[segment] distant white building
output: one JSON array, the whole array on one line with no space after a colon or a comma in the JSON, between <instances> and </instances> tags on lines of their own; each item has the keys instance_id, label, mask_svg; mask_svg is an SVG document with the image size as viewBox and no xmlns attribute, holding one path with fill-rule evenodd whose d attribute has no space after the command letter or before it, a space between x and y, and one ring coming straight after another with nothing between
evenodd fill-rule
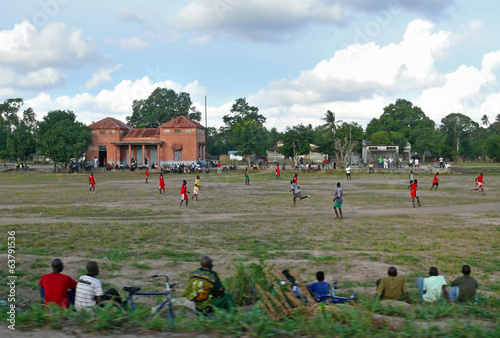
<instances>
[{"instance_id":1,"label":"distant white building","mask_svg":"<svg viewBox=\"0 0 500 338\"><path fill-rule=\"evenodd\" d=\"M238 151L228 151L229 159L231 161L242 161L243 159L244 158L240 155L237 155Z\"/></svg>"},{"instance_id":2,"label":"distant white building","mask_svg":"<svg viewBox=\"0 0 500 338\"><path fill-rule=\"evenodd\" d=\"M395 145L372 145L371 142L364 140L362 148L362 157L363 163L367 164L372 163L378 163L378 158L380 157L387 158L392 157L396 164L400 156L402 157L403 162L408 161L411 155L411 144L407 142L407 144L403 151L401 156L399 152L399 146Z\"/></svg>"}]
</instances>

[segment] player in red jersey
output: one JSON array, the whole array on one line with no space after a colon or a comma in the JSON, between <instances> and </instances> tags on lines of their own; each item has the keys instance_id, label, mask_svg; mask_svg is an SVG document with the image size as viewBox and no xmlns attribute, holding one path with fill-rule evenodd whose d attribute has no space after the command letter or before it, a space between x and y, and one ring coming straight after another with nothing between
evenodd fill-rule
<instances>
[{"instance_id":1,"label":"player in red jersey","mask_svg":"<svg viewBox=\"0 0 500 338\"><path fill-rule=\"evenodd\" d=\"M165 184L164 180L163 173L160 173L159 182L159 191L161 195L162 189L164 194L165 194Z\"/></svg>"},{"instance_id":2,"label":"player in red jersey","mask_svg":"<svg viewBox=\"0 0 500 338\"><path fill-rule=\"evenodd\" d=\"M180 206L182 206L183 201L186 201L186 207L188 207L188 203L189 199L187 194L189 193L187 190L187 181L185 180L183 180L183 183L181 187L181 199Z\"/></svg>"},{"instance_id":3,"label":"player in red jersey","mask_svg":"<svg viewBox=\"0 0 500 338\"><path fill-rule=\"evenodd\" d=\"M95 194L95 180L92 172L89 177L89 193L91 193L93 191Z\"/></svg>"},{"instance_id":4,"label":"player in red jersey","mask_svg":"<svg viewBox=\"0 0 500 338\"><path fill-rule=\"evenodd\" d=\"M433 179L432 186L430 190L433 190L434 186L436 191L439 185L439 172L437 172Z\"/></svg>"},{"instance_id":5,"label":"player in red jersey","mask_svg":"<svg viewBox=\"0 0 500 338\"><path fill-rule=\"evenodd\" d=\"M146 183L148 183L149 173L148 167L147 169L146 167L145 172Z\"/></svg>"},{"instance_id":6,"label":"player in red jersey","mask_svg":"<svg viewBox=\"0 0 500 338\"><path fill-rule=\"evenodd\" d=\"M276 178L279 179L280 177L280 170L279 165L277 165L275 170L276 172Z\"/></svg>"},{"instance_id":7,"label":"player in red jersey","mask_svg":"<svg viewBox=\"0 0 500 338\"><path fill-rule=\"evenodd\" d=\"M485 195L484 193L483 186L484 182L483 173L479 173L481 174L475 179L476 184L477 184L476 188L472 189L471 190L471 191L476 190L481 190L483 195Z\"/></svg>"},{"instance_id":8,"label":"player in red jersey","mask_svg":"<svg viewBox=\"0 0 500 338\"><path fill-rule=\"evenodd\" d=\"M411 186L411 195L412 199L413 207L415 207L415 198L417 199L418 205L420 208L421 206L418 195L417 188L418 188L417 184L417 180L415 179L413 184Z\"/></svg>"}]
</instances>

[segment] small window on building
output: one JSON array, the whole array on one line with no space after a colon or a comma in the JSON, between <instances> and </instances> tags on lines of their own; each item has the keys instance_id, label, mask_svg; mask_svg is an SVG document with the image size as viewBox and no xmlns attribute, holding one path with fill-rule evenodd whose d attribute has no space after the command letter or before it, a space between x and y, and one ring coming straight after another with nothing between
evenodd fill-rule
<instances>
[{"instance_id":1,"label":"small window on building","mask_svg":"<svg viewBox=\"0 0 500 338\"><path fill-rule=\"evenodd\" d=\"M104 135L105 133L105 131L99 131L99 133L100 135Z\"/></svg>"},{"instance_id":2,"label":"small window on building","mask_svg":"<svg viewBox=\"0 0 500 338\"><path fill-rule=\"evenodd\" d=\"M111 130L110 129L109 134L115 134L115 130Z\"/></svg>"},{"instance_id":3,"label":"small window on building","mask_svg":"<svg viewBox=\"0 0 500 338\"><path fill-rule=\"evenodd\" d=\"M182 150L175 150L174 153L174 161L182 161Z\"/></svg>"},{"instance_id":4,"label":"small window on building","mask_svg":"<svg viewBox=\"0 0 500 338\"><path fill-rule=\"evenodd\" d=\"M369 147L369 150L378 150L378 147Z\"/></svg>"},{"instance_id":5,"label":"small window on building","mask_svg":"<svg viewBox=\"0 0 500 338\"><path fill-rule=\"evenodd\" d=\"M170 133L171 132L170 129L166 129L165 128L164 133Z\"/></svg>"},{"instance_id":6,"label":"small window on building","mask_svg":"<svg viewBox=\"0 0 500 338\"><path fill-rule=\"evenodd\" d=\"M91 130L91 134L95 134L95 133L94 129L92 132Z\"/></svg>"},{"instance_id":7,"label":"small window on building","mask_svg":"<svg viewBox=\"0 0 500 338\"><path fill-rule=\"evenodd\" d=\"M387 150L394 150L397 148L395 147L387 147Z\"/></svg>"},{"instance_id":8,"label":"small window on building","mask_svg":"<svg viewBox=\"0 0 500 338\"><path fill-rule=\"evenodd\" d=\"M185 133L190 133L193 131L191 129L187 129L186 128Z\"/></svg>"},{"instance_id":9,"label":"small window on building","mask_svg":"<svg viewBox=\"0 0 500 338\"><path fill-rule=\"evenodd\" d=\"M182 131L180 129L176 129L175 128L174 133L179 133Z\"/></svg>"}]
</instances>

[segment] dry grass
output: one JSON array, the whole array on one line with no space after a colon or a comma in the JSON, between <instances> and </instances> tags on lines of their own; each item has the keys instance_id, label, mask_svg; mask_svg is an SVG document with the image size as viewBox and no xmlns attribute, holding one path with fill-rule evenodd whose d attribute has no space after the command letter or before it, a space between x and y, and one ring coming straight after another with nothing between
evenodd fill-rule
<instances>
[{"instance_id":1,"label":"dry grass","mask_svg":"<svg viewBox=\"0 0 500 338\"><path fill-rule=\"evenodd\" d=\"M482 196L479 192L470 193L475 175L441 175L441 184L438 191L429 191L433 176L418 175L422 208L412 208L407 185L407 175L370 175L353 172L353 181L346 182L342 173L299 174L299 182L304 195L310 194L311 198L297 202L297 207L293 208L289 182L292 172L285 172L279 181L270 173L251 173L251 185L245 187L243 173L201 175L200 202L190 201L189 208L179 207L180 185L187 178L189 190L193 187L194 175L166 175L167 195L158 195L157 176L153 175L147 185L142 174L117 174L96 175L97 194L88 194L86 174L60 175L33 173L0 174L0 219L3 236L1 250L2 258L6 254L5 238L8 230L16 230L18 284L20 296L36 301L38 297L37 282L41 275L50 271L50 259L60 256L66 264L65 272L76 279L82 272L87 260L98 260L101 264L101 281L118 287L141 284L153 289L162 287L145 280L145 276L165 272L184 282L188 272L196 268L201 254L214 256L216 269L223 278L233 273L235 261L252 262L262 259L281 270L287 268L297 272L305 282L312 282L317 270L324 270L328 280L336 276L341 286L371 286L377 278L384 276L390 264L397 266L401 274L405 274L412 288L417 276L425 276L430 266L436 266L449 281L458 276L462 264L470 264L482 290L499 293L500 287L499 233L500 229L500 175L485 176L487 196ZM331 204L336 181L342 182L344 190L344 221L335 220ZM6 276L5 266L1 266L1 275Z\"/></svg>"}]
</instances>

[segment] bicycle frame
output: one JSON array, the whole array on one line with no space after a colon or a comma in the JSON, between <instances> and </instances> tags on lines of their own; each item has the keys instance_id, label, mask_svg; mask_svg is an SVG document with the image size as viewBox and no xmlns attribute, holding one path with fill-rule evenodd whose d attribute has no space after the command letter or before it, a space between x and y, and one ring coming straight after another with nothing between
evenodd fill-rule
<instances>
[{"instance_id":1,"label":"bicycle frame","mask_svg":"<svg viewBox=\"0 0 500 338\"><path fill-rule=\"evenodd\" d=\"M171 297L172 289L178 282L174 282L170 283L168 275L164 274L159 275L154 275L149 278L165 277L166 281L165 280L166 292L136 292L140 290L140 288L137 290L126 290L127 287L122 288L129 293L128 297L124 301L125 305L129 300L130 302L131 313L135 311L133 299L133 295L144 296L166 296L165 300L161 303L151 315L150 318L152 318L159 312L163 309L166 304L168 304L168 317L171 322L174 318L171 301Z\"/></svg>"},{"instance_id":2,"label":"bicycle frame","mask_svg":"<svg viewBox=\"0 0 500 338\"><path fill-rule=\"evenodd\" d=\"M169 317L173 318L174 317L171 305L171 292L159 293L137 292L134 293L129 293L129 295L128 299L130 302L130 307L132 312L136 311L135 310L133 299L134 294L135 295L150 296L167 296L167 297L157 308L149 318L153 318L158 312L162 310L164 306L168 303L168 309Z\"/></svg>"}]
</instances>

